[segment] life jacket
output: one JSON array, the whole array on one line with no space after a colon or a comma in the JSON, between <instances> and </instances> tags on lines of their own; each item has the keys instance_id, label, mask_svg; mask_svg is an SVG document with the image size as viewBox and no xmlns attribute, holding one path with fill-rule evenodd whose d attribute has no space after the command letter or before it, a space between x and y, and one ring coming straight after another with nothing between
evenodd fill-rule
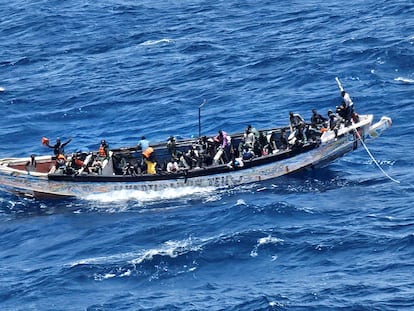
<instances>
[{"instance_id":1,"label":"life jacket","mask_svg":"<svg viewBox=\"0 0 414 311\"><path fill-rule=\"evenodd\" d=\"M107 146L101 145L99 149L99 156L101 157L105 157L107 156L105 148Z\"/></svg>"},{"instance_id":2,"label":"life jacket","mask_svg":"<svg viewBox=\"0 0 414 311\"><path fill-rule=\"evenodd\" d=\"M142 154L147 160L150 157L153 152L154 151L152 147L148 147L147 149L142 152Z\"/></svg>"},{"instance_id":3,"label":"life jacket","mask_svg":"<svg viewBox=\"0 0 414 311\"><path fill-rule=\"evenodd\" d=\"M56 163L57 167L64 167L66 163L66 159L64 155L62 154L58 154L56 158Z\"/></svg>"},{"instance_id":4,"label":"life jacket","mask_svg":"<svg viewBox=\"0 0 414 311\"><path fill-rule=\"evenodd\" d=\"M81 167L84 165L84 162L81 160L77 158L76 158L74 162L76 166Z\"/></svg>"}]
</instances>

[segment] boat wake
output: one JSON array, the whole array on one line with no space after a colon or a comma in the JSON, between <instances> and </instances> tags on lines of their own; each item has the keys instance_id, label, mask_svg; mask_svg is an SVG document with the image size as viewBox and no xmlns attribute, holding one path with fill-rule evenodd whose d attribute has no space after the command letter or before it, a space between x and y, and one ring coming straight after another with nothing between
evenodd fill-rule
<instances>
[{"instance_id":1,"label":"boat wake","mask_svg":"<svg viewBox=\"0 0 414 311\"><path fill-rule=\"evenodd\" d=\"M140 203L145 203L162 201L189 197L195 195L199 195L201 196L209 194L216 189L213 187L184 187L180 188L170 188L159 191L151 191L129 190L123 190L101 194L97 194L89 195L83 198L88 201L97 201L105 203L112 202L132 201L136 201Z\"/></svg>"}]
</instances>

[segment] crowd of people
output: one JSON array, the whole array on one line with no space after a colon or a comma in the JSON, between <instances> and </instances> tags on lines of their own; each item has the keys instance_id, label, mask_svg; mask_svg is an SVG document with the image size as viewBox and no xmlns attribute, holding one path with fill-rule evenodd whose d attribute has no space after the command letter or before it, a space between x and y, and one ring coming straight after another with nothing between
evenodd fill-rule
<instances>
[{"instance_id":1,"label":"crowd of people","mask_svg":"<svg viewBox=\"0 0 414 311\"><path fill-rule=\"evenodd\" d=\"M159 164L154 150L146 136L142 136L136 147L141 156L127 159L121 159L118 164L120 172L125 175L155 174L159 172L174 173L183 170L199 169L213 165L225 164L231 167L244 167L244 162L259 157L277 153L282 150L298 148L309 142L318 143L323 132L329 130L334 132L336 137L341 126L346 126L358 121L358 116L355 112L353 103L348 93L341 89L342 102L334 111L328 110L326 117L318 113L316 109L312 110L311 122L306 122L302 116L293 112L289 112L289 128L283 128L268 132L259 131L251 125L247 126L241 137L232 138L225 131L221 130L213 137L202 136L189 147L178 146L176 138L172 135L168 139L166 145L168 156L163 156ZM106 141L102 140L97 153L88 158L88 153L79 152L74 154L68 163L63 149L72 141L71 137L64 143L58 138L54 145L50 145L48 139L43 138L42 143L53 150L56 161L56 169L71 169L71 171L101 174L104 163L110 159L109 145ZM32 167L36 165L33 155L26 167Z\"/></svg>"}]
</instances>

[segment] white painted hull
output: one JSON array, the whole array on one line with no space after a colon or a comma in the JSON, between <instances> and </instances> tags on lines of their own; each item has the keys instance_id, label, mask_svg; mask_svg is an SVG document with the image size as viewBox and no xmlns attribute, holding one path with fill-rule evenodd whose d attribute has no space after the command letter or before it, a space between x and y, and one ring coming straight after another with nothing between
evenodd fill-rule
<instances>
[{"instance_id":1,"label":"white painted hull","mask_svg":"<svg viewBox=\"0 0 414 311\"><path fill-rule=\"evenodd\" d=\"M310 168L322 166L338 158L355 149L356 145L355 134L351 126L340 131L341 137L336 140L333 132L328 132L323 135L321 145L314 149L289 158L249 168L237 170L229 169L226 173L188 178L181 177L176 179L150 181L96 182L69 182L48 180L47 174L30 175L26 172L14 170L6 166L7 160L0 160L0 187L6 191L38 197L86 197L92 195L115 192L122 190L158 191L170 188L193 187L210 187L219 188L230 187L274 179L287 174ZM363 116L363 120L353 127L364 129L360 132L367 138L375 138L391 126L391 119L384 117L376 124L371 125L373 115Z\"/></svg>"}]
</instances>

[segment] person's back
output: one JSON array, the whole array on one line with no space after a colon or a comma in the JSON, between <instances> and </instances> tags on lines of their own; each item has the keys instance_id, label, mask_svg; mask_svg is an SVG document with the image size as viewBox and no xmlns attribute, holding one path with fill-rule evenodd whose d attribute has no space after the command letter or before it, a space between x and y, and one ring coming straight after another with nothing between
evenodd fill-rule
<instances>
[{"instance_id":1,"label":"person's back","mask_svg":"<svg viewBox=\"0 0 414 311\"><path fill-rule=\"evenodd\" d=\"M147 140L145 136L142 136L140 141L138 142L137 147L141 149L142 151L143 152L149 148L150 144L149 140Z\"/></svg>"},{"instance_id":2,"label":"person's back","mask_svg":"<svg viewBox=\"0 0 414 311\"><path fill-rule=\"evenodd\" d=\"M353 101L351 99L349 94L344 90L342 90L341 93L342 96L345 104L347 107L351 107L352 109L353 105Z\"/></svg>"},{"instance_id":3,"label":"person's back","mask_svg":"<svg viewBox=\"0 0 414 311\"><path fill-rule=\"evenodd\" d=\"M312 112L313 113L311 119L311 125L313 128L320 129L324 124L327 120L327 119L318 113L316 109L313 109Z\"/></svg>"},{"instance_id":4,"label":"person's back","mask_svg":"<svg viewBox=\"0 0 414 311\"><path fill-rule=\"evenodd\" d=\"M290 112L289 111L289 116L290 126L291 132L292 132L297 128L301 126L303 124L305 124L303 117L296 113Z\"/></svg>"},{"instance_id":5,"label":"person's back","mask_svg":"<svg viewBox=\"0 0 414 311\"><path fill-rule=\"evenodd\" d=\"M245 133L244 144L246 146L250 148L252 148L255 144L255 136L253 132L249 130L249 131Z\"/></svg>"}]
</instances>

